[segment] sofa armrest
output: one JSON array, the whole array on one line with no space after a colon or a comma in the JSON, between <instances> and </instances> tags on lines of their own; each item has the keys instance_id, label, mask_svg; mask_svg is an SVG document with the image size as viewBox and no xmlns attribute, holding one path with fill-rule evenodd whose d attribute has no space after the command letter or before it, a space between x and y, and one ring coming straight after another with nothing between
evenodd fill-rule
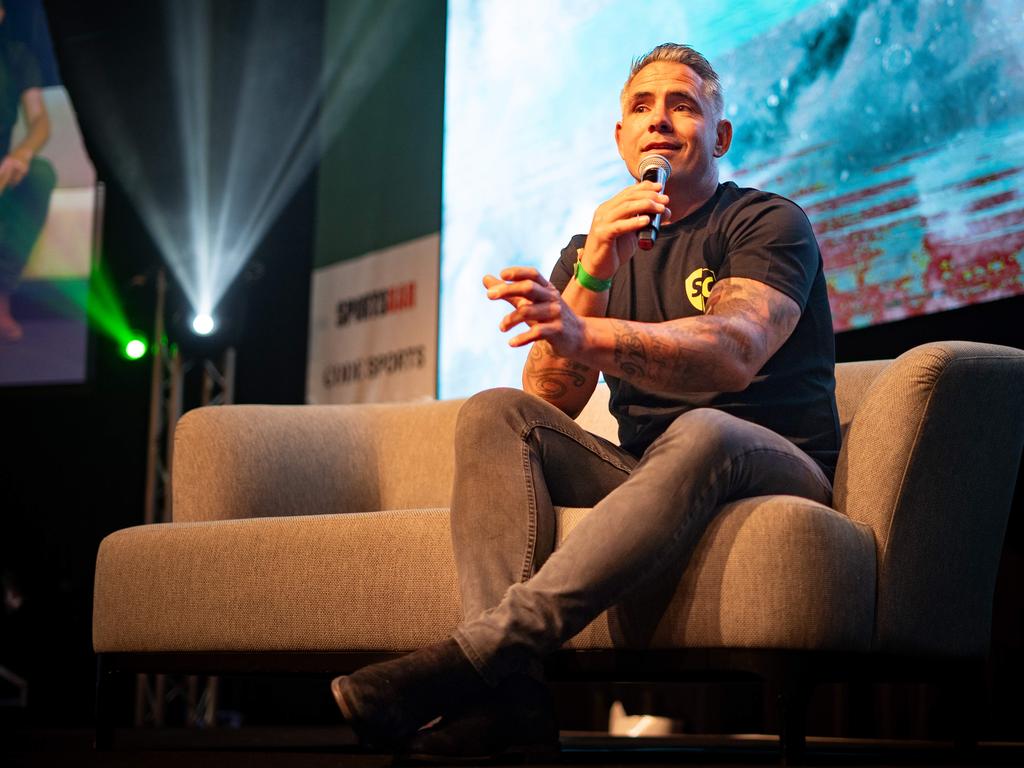
<instances>
[{"instance_id":1,"label":"sofa armrest","mask_svg":"<svg viewBox=\"0 0 1024 768\"><path fill-rule=\"evenodd\" d=\"M836 471L834 501L836 508L873 529L878 553L878 568L875 649L885 651L976 655L987 653L996 575L1024 438L1024 352L1012 348L966 342L943 342L920 346L900 356L872 382L850 425Z\"/></svg>"},{"instance_id":2,"label":"sofa armrest","mask_svg":"<svg viewBox=\"0 0 1024 768\"><path fill-rule=\"evenodd\" d=\"M454 462L453 431L461 400L409 404L314 406L275 406L241 405L205 407L189 411L179 421L175 429L172 470L172 505L174 522L350 512L448 506Z\"/></svg>"}]
</instances>

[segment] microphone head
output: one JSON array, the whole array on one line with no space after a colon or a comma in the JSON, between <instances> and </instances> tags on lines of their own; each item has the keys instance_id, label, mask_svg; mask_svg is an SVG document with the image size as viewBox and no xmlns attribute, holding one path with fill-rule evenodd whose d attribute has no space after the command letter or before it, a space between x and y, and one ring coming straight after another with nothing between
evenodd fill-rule
<instances>
[{"instance_id":1,"label":"microphone head","mask_svg":"<svg viewBox=\"0 0 1024 768\"><path fill-rule=\"evenodd\" d=\"M671 171L671 165L667 159L661 155L657 154L648 154L640 160L637 171L637 176L642 180L646 180L645 176L652 171L656 172L660 170L664 171L664 180L660 180L657 176L653 176L650 180L659 181L663 184L669 178Z\"/></svg>"}]
</instances>

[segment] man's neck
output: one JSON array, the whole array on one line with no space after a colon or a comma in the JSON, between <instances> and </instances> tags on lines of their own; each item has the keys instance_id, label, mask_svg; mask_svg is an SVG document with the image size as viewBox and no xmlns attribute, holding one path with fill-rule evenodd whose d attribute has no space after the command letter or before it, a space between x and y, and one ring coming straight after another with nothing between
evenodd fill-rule
<instances>
[{"instance_id":1,"label":"man's neck","mask_svg":"<svg viewBox=\"0 0 1024 768\"><path fill-rule=\"evenodd\" d=\"M713 174L710 174L697 185L684 181L682 189L672 188L671 179L666 193L671 197L668 206L672 212L672 222L679 221L697 210L702 206L716 193L719 185L717 171Z\"/></svg>"}]
</instances>

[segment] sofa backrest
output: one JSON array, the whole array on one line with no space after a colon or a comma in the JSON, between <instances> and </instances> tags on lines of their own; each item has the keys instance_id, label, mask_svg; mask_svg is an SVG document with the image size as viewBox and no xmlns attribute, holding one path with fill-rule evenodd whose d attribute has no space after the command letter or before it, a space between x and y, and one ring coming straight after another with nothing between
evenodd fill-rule
<instances>
[{"instance_id":1,"label":"sofa backrest","mask_svg":"<svg viewBox=\"0 0 1024 768\"><path fill-rule=\"evenodd\" d=\"M877 376L889 365L891 361L881 360L875 361L841 363L836 366L836 397L842 431L844 436L860 402L868 388ZM617 423L608 410L610 391L604 382L598 384L592 397L576 420L584 429L617 443Z\"/></svg>"},{"instance_id":2,"label":"sofa backrest","mask_svg":"<svg viewBox=\"0 0 1024 768\"><path fill-rule=\"evenodd\" d=\"M875 361L838 363L835 370L836 380L836 398L841 430L844 441L851 422L865 394L873 382L890 364L891 360L879 360Z\"/></svg>"}]
</instances>

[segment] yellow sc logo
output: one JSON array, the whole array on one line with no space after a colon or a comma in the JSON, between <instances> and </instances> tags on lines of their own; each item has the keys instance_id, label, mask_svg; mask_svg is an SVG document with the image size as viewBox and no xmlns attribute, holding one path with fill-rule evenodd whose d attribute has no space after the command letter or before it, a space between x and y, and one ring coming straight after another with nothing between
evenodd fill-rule
<instances>
[{"instance_id":1,"label":"yellow sc logo","mask_svg":"<svg viewBox=\"0 0 1024 768\"><path fill-rule=\"evenodd\" d=\"M706 311L707 300L715 281L715 275L712 270L705 268L697 268L685 279L685 289L686 295L692 306L702 313Z\"/></svg>"}]
</instances>

